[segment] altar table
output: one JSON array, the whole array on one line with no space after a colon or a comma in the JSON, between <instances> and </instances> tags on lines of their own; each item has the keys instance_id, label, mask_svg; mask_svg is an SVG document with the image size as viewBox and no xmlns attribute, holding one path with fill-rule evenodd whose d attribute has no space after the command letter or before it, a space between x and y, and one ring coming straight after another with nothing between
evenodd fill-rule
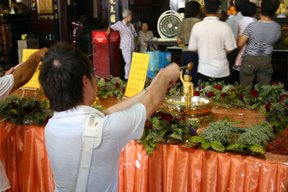
<instances>
[{"instance_id":1,"label":"altar table","mask_svg":"<svg viewBox=\"0 0 288 192\"><path fill-rule=\"evenodd\" d=\"M35 126L27 125L16 125L12 123L0 123L0 161L2 162L7 174L11 187L8 191L11 192L50 192L54 191L54 182L53 177L45 147L44 140L44 127Z\"/></svg>"},{"instance_id":2,"label":"altar table","mask_svg":"<svg viewBox=\"0 0 288 192\"><path fill-rule=\"evenodd\" d=\"M178 145L165 144L161 144L152 156L148 156L142 146L135 141L132 141L126 145L121 154L119 166L119 192L201 192L227 191L236 192L251 192L255 191L268 192L288 192L288 156L282 156L267 154L266 160L244 155L228 153L218 153L211 151L206 151L182 147ZM44 127L27 125L18 125L2 122L0 125L0 160L6 170L11 186L8 192L50 192L54 191L53 175L49 163L44 142ZM258 114L253 112L249 116L258 121ZM246 119L245 114L239 110L236 114L240 114ZM225 114L225 112L218 113L215 110L215 115ZM232 113L236 119L237 115Z\"/></svg>"},{"instance_id":3,"label":"altar table","mask_svg":"<svg viewBox=\"0 0 288 192\"><path fill-rule=\"evenodd\" d=\"M119 192L222 192L226 191L233 192L288 192L288 157L268 154L266 160L244 155L228 153L220 153L189 148L182 147L178 145L166 144L159 145L156 151L154 151L152 156L147 155L142 145L138 144L136 141L132 141L123 149L120 160L119 175Z\"/></svg>"}]
</instances>

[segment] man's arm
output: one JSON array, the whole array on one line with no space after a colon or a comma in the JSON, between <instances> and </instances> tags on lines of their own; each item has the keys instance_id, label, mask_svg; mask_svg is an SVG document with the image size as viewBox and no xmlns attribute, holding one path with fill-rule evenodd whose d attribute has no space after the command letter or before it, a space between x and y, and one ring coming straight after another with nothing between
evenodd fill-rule
<instances>
[{"instance_id":1,"label":"man's arm","mask_svg":"<svg viewBox=\"0 0 288 192\"><path fill-rule=\"evenodd\" d=\"M247 36L243 34L241 34L240 36L239 34L237 41L237 45L239 49L243 49L242 48L248 41L248 36Z\"/></svg>"},{"instance_id":2,"label":"man's arm","mask_svg":"<svg viewBox=\"0 0 288 192\"><path fill-rule=\"evenodd\" d=\"M143 91L144 92L141 92L135 96L113 106L104 111L107 114L111 114L111 113L127 109L133 105L140 102L141 103L145 106L146 110L146 115L148 119L158 108L161 104L166 94L167 89L178 80L180 72L179 67L176 63L173 63L168 66L160 71L153 80L150 85L147 89L147 92Z\"/></svg>"},{"instance_id":3,"label":"man's arm","mask_svg":"<svg viewBox=\"0 0 288 192\"><path fill-rule=\"evenodd\" d=\"M24 62L20 65L16 67L15 68L13 72L14 82L13 87L10 93L14 91L25 84L30 80L38 66L39 63L41 59L48 50L47 48L43 48L38 51L34 53Z\"/></svg>"}]
</instances>

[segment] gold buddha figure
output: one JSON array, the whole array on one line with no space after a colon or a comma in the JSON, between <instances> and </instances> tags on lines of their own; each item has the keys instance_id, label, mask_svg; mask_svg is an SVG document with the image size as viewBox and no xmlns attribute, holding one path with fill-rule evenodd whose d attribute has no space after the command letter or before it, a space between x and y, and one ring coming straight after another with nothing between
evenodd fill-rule
<instances>
[{"instance_id":1,"label":"gold buddha figure","mask_svg":"<svg viewBox=\"0 0 288 192\"><path fill-rule=\"evenodd\" d=\"M183 94L185 101L185 105L186 107L190 107L191 105L191 99L194 94L194 83L193 85L192 80L191 71L193 67L193 63L191 61L186 67L181 70L180 75L180 79L182 83L183 87Z\"/></svg>"}]
</instances>

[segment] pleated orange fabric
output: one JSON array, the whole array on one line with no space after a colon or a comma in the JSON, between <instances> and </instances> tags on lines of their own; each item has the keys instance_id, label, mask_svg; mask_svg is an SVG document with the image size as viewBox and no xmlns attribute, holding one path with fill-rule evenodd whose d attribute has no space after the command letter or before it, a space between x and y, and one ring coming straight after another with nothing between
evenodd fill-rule
<instances>
[{"instance_id":1,"label":"pleated orange fabric","mask_svg":"<svg viewBox=\"0 0 288 192\"><path fill-rule=\"evenodd\" d=\"M170 144L160 144L152 156L148 156L142 145L136 141L132 141L122 149L119 166L119 192L216 192L220 191L243 192L284 192L288 191L288 156L280 156L267 153L266 159L261 159L250 156L228 153L219 153L188 148ZM8 191L15 192L43 192L41 191L50 192L54 191L53 177L45 148L44 139L44 127L32 126L21 126L10 123L0 123L0 160L6 170L11 186Z\"/></svg>"},{"instance_id":2,"label":"pleated orange fabric","mask_svg":"<svg viewBox=\"0 0 288 192\"><path fill-rule=\"evenodd\" d=\"M0 158L6 171L11 187L8 191L11 192L45 192L50 192L54 191L54 184L53 177L45 147L44 140L44 128L42 127L34 126L16 125L12 123L0 123Z\"/></svg>"},{"instance_id":3,"label":"pleated orange fabric","mask_svg":"<svg viewBox=\"0 0 288 192\"><path fill-rule=\"evenodd\" d=\"M131 141L123 150L120 158L119 175L119 192L217 192L221 191L234 192L288 192L288 156L269 155L266 159L262 159L244 155L228 153L219 153L211 151L207 151L182 147L177 145L167 144L160 144L152 156L148 156L142 146L135 141Z\"/></svg>"}]
</instances>

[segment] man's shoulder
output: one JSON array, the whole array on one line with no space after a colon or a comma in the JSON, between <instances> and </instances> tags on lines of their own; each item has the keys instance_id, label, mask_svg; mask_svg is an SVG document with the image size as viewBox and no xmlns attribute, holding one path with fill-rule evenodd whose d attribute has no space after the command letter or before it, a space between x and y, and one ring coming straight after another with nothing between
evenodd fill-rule
<instances>
[{"instance_id":1,"label":"man's shoulder","mask_svg":"<svg viewBox=\"0 0 288 192\"><path fill-rule=\"evenodd\" d=\"M79 105L67 110L58 112L56 111L54 111L54 115L53 116L54 118L58 118L78 116L88 116L92 114L96 114L104 117L104 114L95 108L92 107L87 105Z\"/></svg>"},{"instance_id":2,"label":"man's shoulder","mask_svg":"<svg viewBox=\"0 0 288 192\"><path fill-rule=\"evenodd\" d=\"M213 26L217 27L221 26L219 27L224 26L229 26L227 23L218 19L213 19L215 18L211 19L213 21L211 22L206 22L210 20L203 20L196 23L195 24L194 26Z\"/></svg>"},{"instance_id":3,"label":"man's shoulder","mask_svg":"<svg viewBox=\"0 0 288 192\"><path fill-rule=\"evenodd\" d=\"M237 14L236 15L232 15L228 17L228 19L224 22L228 23L232 23L236 22L236 23L240 21L243 17L241 13L241 15Z\"/></svg>"}]
</instances>

